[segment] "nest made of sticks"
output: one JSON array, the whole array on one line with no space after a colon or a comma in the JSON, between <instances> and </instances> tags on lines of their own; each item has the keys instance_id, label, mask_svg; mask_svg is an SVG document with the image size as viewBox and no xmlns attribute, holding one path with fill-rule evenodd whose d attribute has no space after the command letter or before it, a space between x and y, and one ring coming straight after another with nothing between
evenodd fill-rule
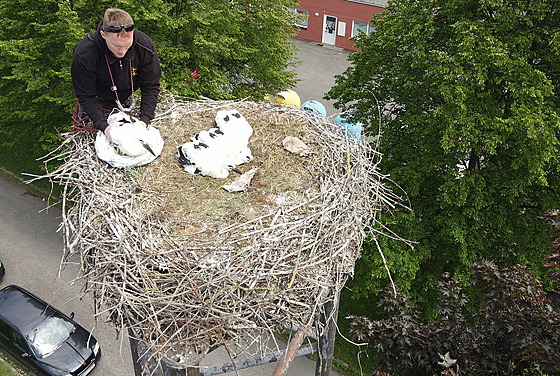
<instances>
[{"instance_id":1,"label":"nest made of sticks","mask_svg":"<svg viewBox=\"0 0 560 376\"><path fill-rule=\"evenodd\" d=\"M71 132L64 134L62 146L45 158L46 167L55 159L60 165L47 175L52 181L64 186L62 197L65 247L63 263L78 255L88 290L94 291L97 316L108 316L117 329L131 327L139 330L152 353L164 359L190 366L198 364L211 348L222 344L233 350L233 358L239 354L262 355L276 332L287 325L301 327L315 320L318 310L329 300L336 299L347 278L352 275L363 241L376 223L376 212L386 205L392 205L399 200L385 185L377 167L380 157L369 145L346 137L331 119L295 109L245 101L186 100L168 94L161 99L152 125L159 129L165 141L163 153L149 165L132 169L116 169L97 159L94 148L94 135L90 132ZM227 179L188 175L174 159L176 148L198 132L211 126L219 109L237 109L254 128L249 144L255 159L242 169L259 168L246 192L229 193L221 187L237 177L233 174ZM287 136L297 136L309 146L313 153L303 157L285 151L281 141Z\"/></svg>"}]
</instances>

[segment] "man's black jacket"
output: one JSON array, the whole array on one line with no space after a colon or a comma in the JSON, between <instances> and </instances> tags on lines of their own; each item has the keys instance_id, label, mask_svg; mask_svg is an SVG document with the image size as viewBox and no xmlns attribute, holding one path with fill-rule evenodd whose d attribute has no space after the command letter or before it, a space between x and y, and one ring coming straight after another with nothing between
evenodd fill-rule
<instances>
[{"instance_id":1,"label":"man's black jacket","mask_svg":"<svg viewBox=\"0 0 560 376\"><path fill-rule=\"evenodd\" d=\"M123 105L132 92L130 64L132 64L132 73L134 84L134 90L140 89L142 93L141 102L140 117L147 125L153 119L160 88L161 68L154 44L150 37L138 30L134 30L133 44L122 59L116 58L110 51L100 32L101 28L101 22L96 32L85 37L75 46L71 68L71 72L74 90L82 108L93 121L95 127L103 131L107 126L107 121L101 108L111 109L116 108L116 95L111 89L112 83L107 61L108 61L120 101Z\"/></svg>"}]
</instances>

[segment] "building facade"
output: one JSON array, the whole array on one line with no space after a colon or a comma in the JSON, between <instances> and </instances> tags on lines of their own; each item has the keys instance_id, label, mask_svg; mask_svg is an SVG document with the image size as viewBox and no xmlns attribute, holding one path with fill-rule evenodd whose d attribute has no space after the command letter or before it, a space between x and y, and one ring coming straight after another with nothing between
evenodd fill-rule
<instances>
[{"instance_id":1,"label":"building facade","mask_svg":"<svg viewBox=\"0 0 560 376\"><path fill-rule=\"evenodd\" d=\"M386 10L387 0L300 0L299 6L293 10L301 15L297 24L300 28L298 37L304 39L327 45L331 45L355 51L354 42L349 39L357 34L359 29L369 34L371 26L369 23L373 14L382 12Z\"/></svg>"}]
</instances>

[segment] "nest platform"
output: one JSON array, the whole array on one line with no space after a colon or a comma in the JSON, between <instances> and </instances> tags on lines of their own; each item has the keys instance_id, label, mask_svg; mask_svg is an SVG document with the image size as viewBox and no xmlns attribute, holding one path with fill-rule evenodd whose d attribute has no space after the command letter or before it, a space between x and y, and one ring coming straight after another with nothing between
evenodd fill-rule
<instances>
[{"instance_id":1,"label":"nest platform","mask_svg":"<svg viewBox=\"0 0 560 376\"><path fill-rule=\"evenodd\" d=\"M153 124L166 141L162 154L149 165L131 169L115 169L97 158L94 148L95 133L83 131L64 133L62 146L45 158L46 167L56 162L55 170L46 174L53 182L62 185L64 248L63 264L79 257L85 290L93 292L97 317L107 317L117 329L133 328L143 333L143 339L153 355L186 366L196 366L206 354L217 346L225 346L233 360L239 355L258 356L279 348L274 335L287 327L302 327L313 321L317 333L321 330L316 317L321 307L328 301L336 300L348 277L352 276L364 238L375 235L377 211L398 200L385 186L377 167L380 157L369 145L347 138L331 119L295 109L245 101L187 100L168 95L161 99ZM237 109L253 127L254 132L248 143L254 157L252 162L239 166L243 170L258 169L246 192L230 193L221 187L239 176L232 172L227 180L190 175L174 160L175 149L201 130L212 127L216 112L222 109ZM305 156L294 155L282 147L285 136L296 136L309 146L311 153Z\"/></svg>"}]
</instances>

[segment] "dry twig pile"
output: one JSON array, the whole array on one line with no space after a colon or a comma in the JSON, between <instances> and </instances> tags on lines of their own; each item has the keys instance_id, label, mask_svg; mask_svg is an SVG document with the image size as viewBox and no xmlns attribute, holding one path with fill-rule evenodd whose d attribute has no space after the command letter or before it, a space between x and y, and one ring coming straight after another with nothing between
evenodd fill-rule
<instances>
[{"instance_id":1,"label":"dry twig pile","mask_svg":"<svg viewBox=\"0 0 560 376\"><path fill-rule=\"evenodd\" d=\"M47 175L52 181L63 185L63 223L65 242L64 263L78 253L87 288L94 291L97 315L107 315L117 328L133 327L142 331L146 343L152 352L168 360L195 366L214 345L226 345L233 353L247 351L262 352L274 333L286 325L305 326L327 299L336 299L347 278L352 275L363 240L375 225L377 211L399 200L384 185L377 169L380 156L366 144L359 145L343 136L339 128L328 119L297 110L250 102L188 101L167 95L158 106L158 115L152 124L159 129L166 143L161 156L149 165L129 170L115 169L96 158L92 132L65 133L62 146L46 158L46 165L56 159L62 164ZM249 143L255 159L243 169L259 168L247 192L232 194L220 187L236 177L234 173L224 180L186 174L173 157L177 147L199 131L211 127L217 111L224 108L238 109L255 129ZM283 150L282 140L287 136L297 136L309 146L313 153L303 158Z\"/></svg>"}]
</instances>

